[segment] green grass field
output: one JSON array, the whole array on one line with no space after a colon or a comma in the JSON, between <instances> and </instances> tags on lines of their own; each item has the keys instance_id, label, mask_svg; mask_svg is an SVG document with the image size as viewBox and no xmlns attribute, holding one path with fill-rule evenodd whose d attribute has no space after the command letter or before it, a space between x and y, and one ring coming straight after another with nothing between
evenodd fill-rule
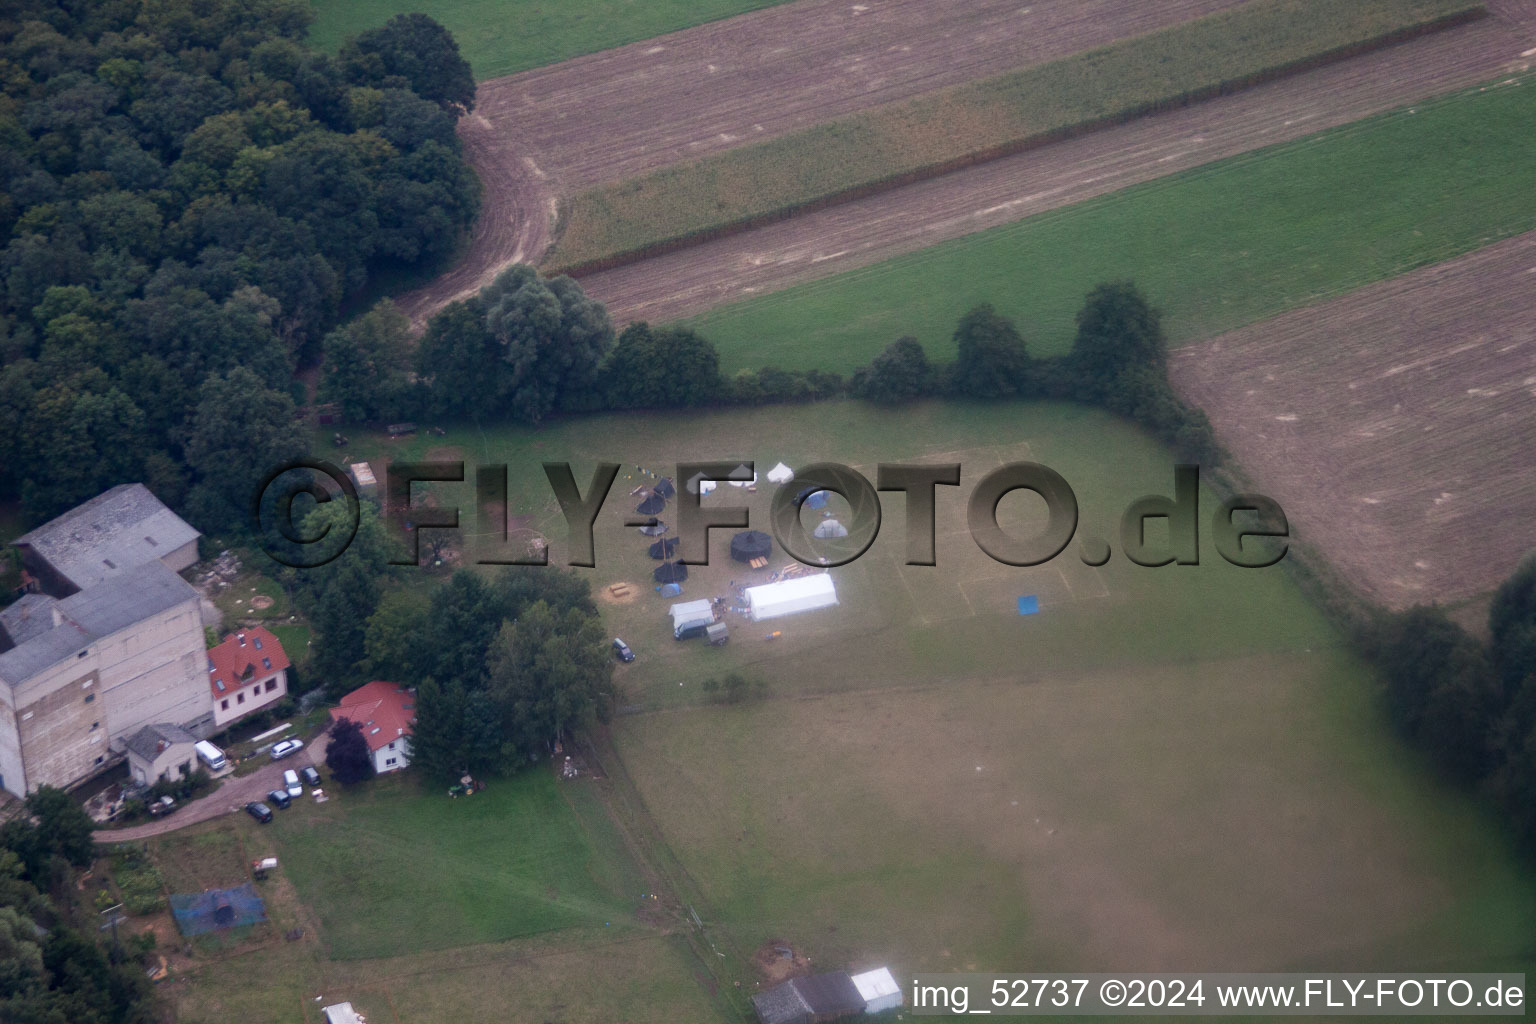
<instances>
[{"instance_id":1,"label":"green grass field","mask_svg":"<svg viewBox=\"0 0 1536 1024\"><path fill-rule=\"evenodd\" d=\"M632 927L633 879L625 877L617 851L598 847L584 835L547 772L530 772L455 801L438 791L421 792L412 777L380 779L302 817L287 815L273 832L296 888L319 920L333 959L371 958L482 943L579 927L622 930Z\"/></svg>"},{"instance_id":2,"label":"green grass field","mask_svg":"<svg viewBox=\"0 0 1536 1024\"><path fill-rule=\"evenodd\" d=\"M977 554L962 529L963 503L978 476L1002 462L1029 457L1059 470L1076 489L1081 535L1115 536L1119 511L1137 495L1169 490L1172 457L1124 424L1089 409L1043 403L988 405L924 403L891 414L849 401L747 411L586 418L539 429L456 430L439 439L360 438L358 455L508 462L513 513L564 551L563 528L537 463L570 459L583 486L593 460L612 459L624 467L596 526L598 569L586 570L608 623L639 655L616 675L627 701L651 712L620 716L612 728L622 767L731 956L744 958L769 939L791 942L821 965L892 964L897 970L1040 969L1422 969L1533 966L1525 922L1536 909L1536 884L1487 809L1439 784L1386 728L1373 677L1283 570L1238 570L1205 555L1201 566L1143 569L1117 555L1104 569L1088 569L1071 549L1043 568L1010 569ZM859 561L835 570L839 607L754 626L733 615L728 647L673 641L640 538L622 524L630 489L681 459L752 457L768 465L829 458L872 472L875 461L960 461L963 486L939 491L939 567L904 567L901 498L889 495L879 539ZM726 592L730 581L765 577L728 560L723 530L707 567L693 567L684 599ZM764 680L768 698L735 708L712 705L698 684L729 670ZM1021 533L1039 518L1027 503L1005 498L999 516ZM746 503L760 517L770 495L722 487L711 503ZM1012 606L1019 593L1039 594L1042 614L1023 619ZM469 532L473 486L436 491L439 501L461 498ZM637 584L632 600L616 604L602 595L617 580Z\"/></svg>"},{"instance_id":3,"label":"green grass field","mask_svg":"<svg viewBox=\"0 0 1536 1024\"><path fill-rule=\"evenodd\" d=\"M423 12L433 17L452 32L478 80L482 81L770 6L785 0L645 0L583 0L578 4L551 4L528 0L310 0L316 16L308 34L313 45L328 52L338 51L346 37L379 26L398 13Z\"/></svg>"},{"instance_id":4,"label":"green grass field","mask_svg":"<svg viewBox=\"0 0 1536 1024\"><path fill-rule=\"evenodd\" d=\"M1092 125L1110 123L1247 85L1312 63L1322 57L1478 9L1462 0L1360 0L1324 4L1313 0L1256 0L1243 6L1063 59L926 94L820 124L762 144L743 147L578 194L563 207L559 240L544 262L552 270L587 266L774 217L838 196L926 176Z\"/></svg>"},{"instance_id":5,"label":"green grass field","mask_svg":"<svg viewBox=\"0 0 1536 1024\"><path fill-rule=\"evenodd\" d=\"M939 359L953 356L952 330L964 310L987 301L1015 320L1036 354L1061 353L1070 345L1073 317L1088 289L1100 281L1131 277L1161 309L1173 344L1203 338L1536 228L1536 136L1526 129L1536 116L1536 86L1521 79L1463 93L1136 187L854 271L713 311L689 321L719 346L724 370L763 366L848 370L867 361L898 335L913 334Z\"/></svg>"}]
</instances>

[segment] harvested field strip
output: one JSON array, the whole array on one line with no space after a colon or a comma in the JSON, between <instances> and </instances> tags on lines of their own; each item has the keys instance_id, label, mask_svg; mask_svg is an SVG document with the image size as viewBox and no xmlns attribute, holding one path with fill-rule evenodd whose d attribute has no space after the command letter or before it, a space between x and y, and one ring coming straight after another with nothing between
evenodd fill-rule
<instances>
[{"instance_id":1,"label":"harvested field strip","mask_svg":"<svg viewBox=\"0 0 1536 1024\"><path fill-rule=\"evenodd\" d=\"M953 358L953 326L967 308L985 300L1017 320L1035 354L1060 354L1071 344L1073 318L1085 292L1098 281L1132 277L1159 307L1174 345L1202 339L1536 229L1536 137L1527 128L1536 117L1536 91L1526 79L1513 79L1251 153L735 305L688 321L716 344L726 371L758 366L845 371L866 362L903 333L918 337L933 358Z\"/></svg>"},{"instance_id":2,"label":"harvested field strip","mask_svg":"<svg viewBox=\"0 0 1536 1024\"><path fill-rule=\"evenodd\" d=\"M746 147L578 194L566 211L560 237L545 266L551 272L592 272L839 201L902 185L1158 110L1187 104L1475 18L1485 8L1459 0L1356 0L1321 4L1315 0L1257 0L1244 6L1068 58L944 90L836 120L756 146Z\"/></svg>"}]
</instances>

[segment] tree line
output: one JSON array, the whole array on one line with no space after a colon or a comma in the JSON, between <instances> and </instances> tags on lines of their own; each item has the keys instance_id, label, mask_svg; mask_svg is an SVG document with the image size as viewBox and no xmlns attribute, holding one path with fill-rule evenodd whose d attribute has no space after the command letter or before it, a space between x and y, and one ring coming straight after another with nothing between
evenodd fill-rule
<instances>
[{"instance_id":1,"label":"tree line","mask_svg":"<svg viewBox=\"0 0 1536 1024\"><path fill-rule=\"evenodd\" d=\"M1504 809L1519 840L1527 849L1536 849L1536 556L1526 560L1496 591L1489 610L1486 641L1473 636L1437 606L1419 606L1399 613L1378 613L1358 627L1358 642L1384 675L1387 711L1397 731L1453 783L1481 791Z\"/></svg>"},{"instance_id":2,"label":"tree line","mask_svg":"<svg viewBox=\"0 0 1536 1024\"><path fill-rule=\"evenodd\" d=\"M382 274L429 268L449 253L478 211L479 185L460 153L454 123L473 104L474 82L450 35L424 15L403 16L352 39L335 58L306 49L302 39L311 15L304 0L12 0L0 17L0 499L21 499L30 519L40 521L123 480L140 480L207 530L231 525L245 506L261 457L303 452L305 439L295 420L295 368L319 361L323 337Z\"/></svg>"},{"instance_id":3,"label":"tree line","mask_svg":"<svg viewBox=\"0 0 1536 1024\"><path fill-rule=\"evenodd\" d=\"M1158 313L1131 282L1100 283L1084 298L1070 354L1055 358L1034 358L1015 324L985 304L965 313L955 328L956 359L950 364L933 363L915 338L901 337L849 377L830 372L762 368L724 377L715 345L687 327L633 323L617 336L605 310L568 277L541 278L531 267L513 266L475 296L451 304L431 318L419 345L414 344L407 319L386 301L327 337L320 393L350 419L374 422L421 417L538 423L553 415L615 410L684 408L808 401L846 395L888 405L941 396L983 399L1058 398L1096 405L1138 422L1188 460L1213 464L1220 454L1206 416L1182 402L1168 382L1165 338Z\"/></svg>"}]
</instances>

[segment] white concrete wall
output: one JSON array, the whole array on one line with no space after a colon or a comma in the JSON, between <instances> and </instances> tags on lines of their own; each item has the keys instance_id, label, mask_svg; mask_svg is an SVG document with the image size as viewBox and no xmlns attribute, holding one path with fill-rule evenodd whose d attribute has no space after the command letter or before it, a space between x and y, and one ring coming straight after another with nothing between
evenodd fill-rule
<instances>
[{"instance_id":1,"label":"white concrete wall","mask_svg":"<svg viewBox=\"0 0 1536 1024\"><path fill-rule=\"evenodd\" d=\"M213 698L205 677L204 688L212 701L215 730L222 729L225 725L282 699L288 693L285 669L272 674L262 676L236 690L231 690L217 698ZM275 679L278 685L270 692L266 692L266 681ZM243 704L240 699L242 693L245 697Z\"/></svg>"},{"instance_id":2,"label":"white concrete wall","mask_svg":"<svg viewBox=\"0 0 1536 1024\"><path fill-rule=\"evenodd\" d=\"M391 750L388 743L374 752L374 761L376 772L380 774L402 769L409 765L409 744L408 737L403 736L393 741L395 749ZM395 759L395 764L388 764L389 759Z\"/></svg>"},{"instance_id":3,"label":"white concrete wall","mask_svg":"<svg viewBox=\"0 0 1536 1024\"><path fill-rule=\"evenodd\" d=\"M12 792L25 793L25 778L16 718L11 702L12 693L9 686L0 682L0 786Z\"/></svg>"},{"instance_id":4,"label":"white concrete wall","mask_svg":"<svg viewBox=\"0 0 1536 1024\"><path fill-rule=\"evenodd\" d=\"M90 774L110 757L108 742L115 737L130 735L145 725L161 722L182 723L206 713L208 706L205 647L198 598L193 594L183 603L103 639L67 657L17 688L3 687L15 713L13 726L25 771L25 780L1 766L6 788L19 793L45 784L64 787ZM7 736L6 722L0 720L0 765L5 763Z\"/></svg>"}]
</instances>

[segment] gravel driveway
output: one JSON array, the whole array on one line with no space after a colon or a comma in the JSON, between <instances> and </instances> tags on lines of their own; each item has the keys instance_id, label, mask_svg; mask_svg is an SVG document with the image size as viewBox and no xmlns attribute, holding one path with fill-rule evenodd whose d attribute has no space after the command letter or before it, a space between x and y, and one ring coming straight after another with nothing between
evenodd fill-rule
<instances>
[{"instance_id":1,"label":"gravel driveway","mask_svg":"<svg viewBox=\"0 0 1536 1024\"><path fill-rule=\"evenodd\" d=\"M246 803L265 799L267 793L274 789L282 788L282 775L285 770L316 764L313 747L307 745L295 755L264 765L252 774L241 777L229 777L213 792L180 807L169 816L126 828L98 830L94 835L98 843L110 843L134 841L160 835L226 814L242 810Z\"/></svg>"}]
</instances>

